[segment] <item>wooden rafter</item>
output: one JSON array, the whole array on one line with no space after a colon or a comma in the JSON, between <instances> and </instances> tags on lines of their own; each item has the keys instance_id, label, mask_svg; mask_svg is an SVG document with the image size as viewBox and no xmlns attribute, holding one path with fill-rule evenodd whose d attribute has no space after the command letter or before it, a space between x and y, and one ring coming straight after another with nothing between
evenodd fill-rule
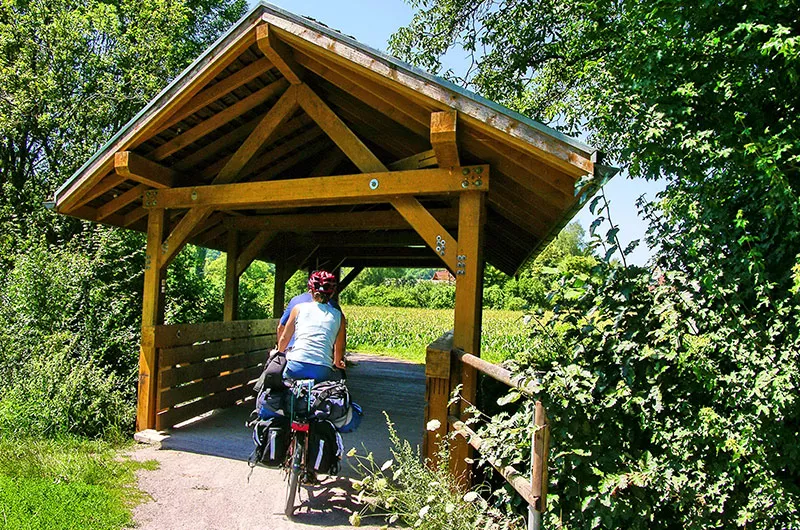
<instances>
[{"instance_id":1,"label":"wooden rafter","mask_svg":"<svg viewBox=\"0 0 800 530\"><path fill-rule=\"evenodd\" d=\"M280 79L261 89L221 111L155 149L148 156L152 159L158 161L162 160L226 124L250 110L262 104L281 93L287 88L288 84L285 79Z\"/></svg>"},{"instance_id":2,"label":"wooden rafter","mask_svg":"<svg viewBox=\"0 0 800 530\"><path fill-rule=\"evenodd\" d=\"M187 167L194 167L207 158L226 148L244 141L266 115L266 112L253 120L206 146L189 156L177 165L182 168L184 163L191 164ZM277 141L312 123L309 117L300 115L290 119L270 137L271 142ZM217 175L233 154L221 158L215 162L202 168L201 175L205 178L211 178Z\"/></svg>"},{"instance_id":3,"label":"wooden rafter","mask_svg":"<svg viewBox=\"0 0 800 530\"><path fill-rule=\"evenodd\" d=\"M335 149L326 156L321 159L312 169L308 175L312 177L331 175L334 170L346 159L345 155L339 149Z\"/></svg>"},{"instance_id":4,"label":"wooden rafter","mask_svg":"<svg viewBox=\"0 0 800 530\"><path fill-rule=\"evenodd\" d=\"M256 27L256 38L259 48L289 82L294 85L298 85L302 83L301 74L301 70L297 65L290 48L278 38L273 29L267 24Z\"/></svg>"},{"instance_id":5,"label":"wooden rafter","mask_svg":"<svg viewBox=\"0 0 800 530\"><path fill-rule=\"evenodd\" d=\"M97 220L100 221L108 217L128 205L141 198L144 192L150 188L149 186L142 184L138 184L129 190L116 197L116 198L99 207L97 211Z\"/></svg>"},{"instance_id":6,"label":"wooden rafter","mask_svg":"<svg viewBox=\"0 0 800 530\"><path fill-rule=\"evenodd\" d=\"M239 254L236 265L236 272L237 276L241 276L258 255L276 236L276 232L266 230L258 233Z\"/></svg>"},{"instance_id":7,"label":"wooden rafter","mask_svg":"<svg viewBox=\"0 0 800 530\"><path fill-rule=\"evenodd\" d=\"M210 87L203 90L186 103L166 122L161 126L159 133L165 130L210 104L218 100L227 94L253 80L268 70L272 66L268 59L261 58L244 67Z\"/></svg>"},{"instance_id":8,"label":"wooden rafter","mask_svg":"<svg viewBox=\"0 0 800 530\"><path fill-rule=\"evenodd\" d=\"M480 190L489 190L489 175L488 166L466 166L462 168L444 169L429 169L393 172L383 172L275 181L222 184L188 188L178 188L147 191L145 203L145 208L188 208L203 207L225 209L235 209L282 206L367 203L385 202L402 195L438 195L461 192L468 187L475 186L475 181L465 181L464 172L470 175L481 174Z\"/></svg>"},{"instance_id":9,"label":"wooden rafter","mask_svg":"<svg viewBox=\"0 0 800 530\"><path fill-rule=\"evenodd\" d=\"M126 180L126 177L115 174L110 174L98 183L75 203L74 209L81 208L93 200L113 189Z\"/></svg>"},{"instance_id":10,"label":"wooden rafter","mask_svg":"<svg viewBox=\"0 0 800 530\"><path fill-rule=\"evenodd\" d=\"M298 103L306 112L323 130L355 165L362 171L367 173L389 171L386 167L363 143L315 92L307 85L298 85Z\"/></svg>"},{"instance_id":11,"label":"wooden rafter","mask_svg":"<svg viewBox=\"0 0 800 530\"><path fill-rule=\"evenodd\" d=\"M293 231L301 232L353 230L404 230L410 227L407 221L395 210L328 213L323 218L315 214L294 214L251 216L225 219L223 222L227 227L245 231L258 231L267 229L280 232ZM456 209L433 209L428 211L444 226L456 228L458 217Z\"/></svg>"},{"instance_id":12,"label":"wooden rafter","mask_svg":"<svg viewBox=\"0 0 800 530\"><path fill-rule=\"evenodd\" d=\"M394 171L401 170L422 169L439 165L434 150L428 150L394 162L389 164L388 168Z\"/></svg>"},{"instance_id":13,"label":"wooden rafter","mask_svg":"<svg viewBox=\"0 0 800 530\"><path fill-rule=\"evenodd\" d=\"M250 182L257 182L270 180L282 175L290 170L298 164L318 154L331 148L331 143L325 139L313 143L283 159L269 166L262 172L248 179Z\"/></svg>"},{"instance_id":14,"label":"wooden rafter","mask_svg":"<svg viewBox=\"0 0 800 530\"><path fill-rule=\"evenodd\" d=\"M460 162L456 136L457 116L456 110L446 112L435 112L431 114L430 138L432 147L436 154L437 160L440 167L450 167L461 166Z\"/></svg>"},{"instance_id":15,"label":"wooden rafter","mask_svg":"<svg viewBox=\"0 0 800 530\"><path fill-rule=\"evenodd\" d=\"M214 180L215 184L223 184L231 182L237 178L241 170L253 157L269 138L290 116L297 106L296 87L290 87L264 117L245 141L229 160Z\"/></svg>"}]
</instances>

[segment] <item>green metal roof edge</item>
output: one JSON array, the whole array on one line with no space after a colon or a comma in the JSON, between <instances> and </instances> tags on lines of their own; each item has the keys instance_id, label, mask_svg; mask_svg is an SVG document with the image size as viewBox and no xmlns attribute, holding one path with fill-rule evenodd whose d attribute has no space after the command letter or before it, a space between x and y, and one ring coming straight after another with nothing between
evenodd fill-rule
<instances>
[{"instance_id":1,"label":"green metal roof edge","mask_svg":"<svg viewBox=\"0 0 800 530\"><path fill-rule=\"evenodd\" d=\"M475 102L490 108L495 111L508 117L514 119L590 154L595 153L597 149L550 127L483 97L478 94L438 76L437 76L360 42L354 38L332 29L312 19L296 15L262 0L258 5L278 16L289 19L297 23L325 34L330 37L347 43L373 56L409 73L435 83Z\"/></svg>"},{"instance_id":2,"label":"green metal roof edge","mask_svg":"<svg viewBox=\"0 0 800 530\"><path fill-rule=\"evenodd\" d=\"M177 76L115 134L106 142L66 181L54 193L54 200L57 204L59 196L92 164L115 142L129 131L131 127L158 103L173 87L182 82L189 72L242 25L262 9L282 18L287 19L355 47L399 69L437 84L462 96L553 137L590 154L596 152L594 148L545 125L457 85L443 78L431 74L385 53L359 42L355 39L325 26L311 19L293 14L262 0L221 36Z\"/></svg>"}]
</instances>

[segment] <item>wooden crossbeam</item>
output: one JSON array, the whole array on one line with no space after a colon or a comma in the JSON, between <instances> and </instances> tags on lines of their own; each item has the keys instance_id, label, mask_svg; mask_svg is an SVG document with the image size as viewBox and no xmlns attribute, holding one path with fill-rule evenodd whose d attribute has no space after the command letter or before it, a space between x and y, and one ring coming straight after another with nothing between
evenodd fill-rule
<instances>
[{"instance_id":1,"label":"wooden crossbeam","mask_svg":"<svg viewBox=\"0 0 800 530\"><path fill-rule=\"evenodd\" d=\"M323 216L316 214L294 214L272 215L227 218L222 222L227 228L247 231L271 230L284 233L288 231L301 232L354 230L404 230L410 227L409 223L395 210L377 211L327 213ZM447 209L443 208L428 210L444 227L456 227L458 219L457 209Z\"/></svg>"},{"instance_id":2,"label":"wooden crossbeam","mask_svg":"<svg viewBox=\"0 0 800 530\"><path fill-rule=\"evenodd\" d=\"M412 170L408 171L368 173L330 177L315 177L276 181L221 184L190 188L176 188L161 190L151 190L146 193L145 208L192 208L200 206L223 209L238 209L259 207L296 206L387 202L404 195L435 195L455 193L474 188L489 191L489 166L466 166L461 168ZM483 178L470 181L463 174L472 175L480 174Z\"/></svg>"},{"instance_id":3,"label":"wooden crossbeam","mask_svg":"<svg viewBox=\"0 0 800 530\"><path fill-rule=\"evenodd\" d=\"M168 188L173 186L175 181L180 175L177 171L164 166L135 153L128 151L116 152L114 158L115 172L119 175L154 188Z\"/></svg>"},{"instance_id":4,"label":"wooden crossbeam","mask_svg":"<svg viewBox=\"0 0 800 530\"><path fill-rule=\"evenodd\" d=\"M289 84L285 79L280 79L263 88L221 111L155 149L148 155L151 159L159 161L184 148L243 114L285 91Z\"/></svg>"},{"instance_id":5,"label":"wooden crossbeam","mask_svg":"<svg viewBox=\"0 0 800 530\"><path fill-rule=\"evenodd\" d=\"M144 184L139 184L98 208L96 220L100 221L106 218L135 201L141 198L144 192L151 188Z\"/></svg>"},{"instance_id":6,"label":"wooden crossbeam","mask_svg":"<svg viewBox=\"0 0 800 530\"><path fill-rule=\"evenodd\" d=\"M265 230L258 233L239 254L236 265L236 272L237 276L241 276L246 271L249 266L256 258L261 251L273 240L276 235L274 231Z\"/></svg>"},{"instance_id":7,"label":"wooden crossbeam","mask_svg":"<svg viewBox=\"0 0 800 530\"><path fill-rule=\"evenodd\" d=\"M357 267L353 267L345 277L339 282L337 291L340 293L344 289L364 270L365 267L359 266Z\"/></svg>"},{"instance_id":8,"label":"wooden crossbeam","mask_svg":"<svg viewBox=\"0 0 800 530\"><path fill-rule=\"evenodd\" d=\"M268 59L261 58L244 67L208 88L198 93L178 110L175 113L172 117L160 127L159 133L184 119L236 89L251 81L270 69L272 65Z\"/></svg>"},{"instance_id":9,"label":"wooden crossbeam","mask_svg":"<svg viewBox=\"0 0 800 530\"><path fill-rule=\"evenodd\" d=\"M256 28L256 37L259 48L262 52L291 84L298 85L302 83L302 70L296 62L292 54L291 48L281 41L275 33L273 28L267 24L263 24Z\"/></svg>"},{"instance_id":10,"label":"wooden crossbeam","mask_svg":"<svg viewBox=\"0 0 800 530\"><path fill-rule=\"evenodd\" d=\"M446 112L435 112L431 114L430 138L432 147L435 152L439 167L451 167L460 166L459 155L456 137L457 114L455 110Z\"/></svg>"},{"instance_id":11,"label":"wooden crossbeam","mask_svg":"<svg viewBox=\"0 0 800 530\"><path fill-rule=\"evenodd\" d=\"M298 103L306 112L326 133L355 165L363 172L368 173L372 172L389 171L386 167L315 92L307 85L298 85Z\"/></svg>"}]
</instances>

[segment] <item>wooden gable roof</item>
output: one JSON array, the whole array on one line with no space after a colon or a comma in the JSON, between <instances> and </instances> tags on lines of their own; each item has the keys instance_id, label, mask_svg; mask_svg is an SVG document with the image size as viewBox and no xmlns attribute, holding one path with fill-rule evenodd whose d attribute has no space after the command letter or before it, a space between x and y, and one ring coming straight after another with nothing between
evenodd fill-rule
<instances>
[{"instance_id":1,"label":"wooden gable roof","mask_svg":"<svg viewBox=\"0 0 800 530\"><path fill-rule=\"evenodd\" d=\"M395 60L313 21L261 3L224 35L109 141L56 192L55 201L58 213L146 232L148 192L176 188L195 189L223 182L259 182L298 179L318 187L315 177L352 175L376 166L393 171L488 165L492 179L487 198L485 259L510 275L557 233L579 208L592 184L576 193L576 183L588 175L597 182L613 173L613 169L597 164L598 154L588 146L445 81ZM190 228L189 242L224 251L227 231L235 230L248 234L245 246L258 258L274 262L279 256L299 266L441 266L441 260L386 199L344 204L334 200L307 206L302 202L241 204L215 210ZM421 193L418 198L437 220L455 236L458 202L451 193ZM243 148L262 129L267 131L244 163L235 163ZM172 223L177 225L190 209L185 205L168 210ZM453 128L439 131L436 120L451 118ZM360 152L372 152L377 160L359 161ZM348 141L362 144L354 152ZM320 188L321 197L330 191Z\"/></svg>"}]
</instances>

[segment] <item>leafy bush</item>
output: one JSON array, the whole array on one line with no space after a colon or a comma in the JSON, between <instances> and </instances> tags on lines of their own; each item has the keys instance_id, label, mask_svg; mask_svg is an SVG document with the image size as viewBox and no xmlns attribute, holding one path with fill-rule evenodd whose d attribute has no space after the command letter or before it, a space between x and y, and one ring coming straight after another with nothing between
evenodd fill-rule
<instances>
[{"instance_id":1,"label":"leafy bush","mask_svg":"<svg viewBox=\"0 0 800 530\"><path fill-rule=\"evenodd\" d=\"M785 528L800 528L800 452L797 445L798 408L798 328L800 309L797 299L760 299L761 316L744 313L734 293L726 292L724 298L679 271L653 275L645 270L603 266L587 278L568 277L554 299L556 311L550 323L551 337L540 338L539 345L555 363L536 361L527 371L530 380L537 381L552 424L549 524L570 528L649 527L718 528L738 526L773 528L777 520ZM531 412L527 406L498 416L499 423L481 431L489 441L484 448L509 463L523 466L528 462Z\"/></svg>"},{"instance_id":2,"label":"leafy bush","mask_svg":"<svg viewBox=\"0 0 800 530\"><path fill-rule=\"evenodd\" d=\"M407 440L401 440L387 416L392 459L378 466L370 452L367 456L358 455L354 448L347 455L357 460L356 470L362 475L362 480L354 484L359 491L358 501L367 503L364 509L350 517L351 524L359 527L363 519L376 517L383 518L390 524L398 522L416 527L434 530L472 530L476 528L487 528L499 530L521 528L520 521L504 517L501 512L488 504L477 491L462 493L449 470L449 448L447 443L440 444L437 467L432 469L423 462L418 450L413 449Z\"/></svg>"}]
</instances>

